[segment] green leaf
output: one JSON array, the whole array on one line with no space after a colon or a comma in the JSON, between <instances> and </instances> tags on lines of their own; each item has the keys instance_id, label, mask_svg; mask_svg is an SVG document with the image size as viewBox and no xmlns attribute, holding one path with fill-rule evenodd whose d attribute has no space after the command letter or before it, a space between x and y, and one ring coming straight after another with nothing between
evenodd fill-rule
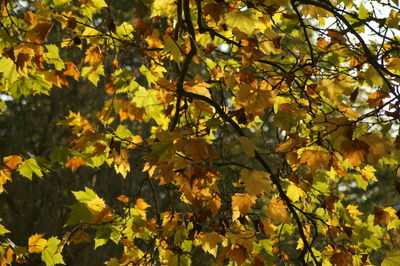
<instances>
[{"instance_id":1,"label":"green leaf","mask_svg":"<svg viewBox=\"0 0 400 266\"><path fill-rule=\"evenodd\" d=\"M87 187L85 187L85 191L74 191L72 192L77 200L82 203L86 203L96 198L97 198L97 194L94 191Z\"/></svg>"},{"instance_id":2,"label":"green leaf","mask_svg":"<svg viewBox=\"0 0 400 266\"><path fill-rule=\"evenodd\" d=\"M398 266L400 261L400 251L398 250L390 252L389 252L386 257L383 261L381 265L384 266Z\"/></svg>"},{"instance_id":3,"label":"green leaf","mask_svg":"<svg viewBox=\"0 0 400 266\"><path fill-rule=\"evenodd\" d=\"M94 240L95 242L94 250L95 249L106 244L110 239L111 238L112 230L111 225L109 225L99 226L96 232Z\"/></svg>"},{"instance_id":4,"label":"green leaf","mask_svg":"<svg viewBox=\"0 0 400 266\"><path fill-rule=\"evenodd\" d=\"M51 266L59 264L61 264L65 265L65 263L61 254L62 253L57 252L58 247L61 241L55 237L52 237L48 239L46 247L43 251L41 257L44 262L45 262L46 266Z\"/></svg>"},{"instance_id":5,"label":"green leaf","mask_svg":"<svg viewBox=\"0 0 400 266\"><path fill-rule=\"evenodd\" d=\"M59 54L59 50L57 46L53 44L50 44L45 46L47 50L47 51L45 54L46 58L46 62L54 65L56 70L59 71L63 70L65 68L65 64L63 60L61 59Z\"/></svg>"},{"instance_id":6,"label":"green leaf","mask_svg":"<svg viewBox=\"0 0 400 266\"><path fill-rule=\"evenodd\" d=\"M132 137L133 135L131 131L125 126L123 125L119 125L114 133L116 136L122 139L129 138L127 137Z\"/></svg>"},{"instance_id":7,"label":"green leaf","mask_svg":"<svg viewBox=\"0 0 400 266\"><path fill-rule=\"evenodd\" d=\"M4 227L1 223L0 226L0 235L3 235L9 233L11 232L9 230L5 228L5 225Z\"/></svg>"},{"instance_id":8,"label":"green leaf","mask_svg":"<svg viewBox=\"0 0 400 266\"><path fill-rule=\"evenodd\" d=\"M108 6L106 2L103 0L92 0L91 3L92 5L98 9L100 9L104 7L107 7Z\"/></svg>"},{"instance_id":9,"label":"green leaf","mask_svg":"<svg viewBox=\"0 0 400 266\"><path fill-rule=\"evenodd\" d=\"M358 10L358 15L360 19L366 19L369 15L368 11L362 3L361 3Z\"/></svg>"},{"instance_id":10,"label":"green leaf","mask_svg":"<svg viewBox=\"0 0 400 266\"><path fill-rule=\"evenodd\" d=\"M143 87L139 87L139 89L135 92L134 96L133 101L136 107L147 107L153 105L160 103L159 102L157 98L157 91L149 89L150 90L147 90Z\"/></svg>"},{"instance_id":11,"label":"green leaf","mask_svg":"<svg viewBox=\"0 0 400 266\"><path fill-rule=\"evenodd\" d=\"M31 159L26 160L21 163L17 169L20 174L25 177L31 180L32 179L32 175L34 174L41 178L42 176L43 178L43 174L41 169L34 158L29 158Z\"/></svg>"},{"instance_id":12,"label":"green leaf","mask_svg":"<svg viewBox=\"0 0 400 266\"><path fill-rule=\"evenodd\" d=\"M72 211L66 223L67 227L69 225L73 225L81 223L86 223L90 222L93 216L93 215L88 209L84 203L79 202L72 205L68 206Z\"/></svg>"},{"instance_id":13,"label":"green leaf","mask_svg":"<svg viewBox=\"0 0 400 266\"><path fill-rule=\"evenodd\" d=\"M10 58L2 57L0 60L0 73L4 73L3 74L2 76L7 79L8 83L12 83L18 79L20 75L17 71L16 66L12 60Z\"/></svg>"}]
</instances>

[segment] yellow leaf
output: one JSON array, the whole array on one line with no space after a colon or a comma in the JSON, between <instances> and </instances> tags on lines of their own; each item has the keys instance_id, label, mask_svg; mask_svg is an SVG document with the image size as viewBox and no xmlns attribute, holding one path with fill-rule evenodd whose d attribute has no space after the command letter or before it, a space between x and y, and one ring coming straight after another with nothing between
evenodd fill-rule
<instances>
[{"instance_id":1,"label":"yellow leaf","mask_svg":"<svg viewBox=\"0 0 400 266\"><path fill-rule=\"evenodd\" d=\"M236 194L232 196L232 220L234 221L238 219L240 215L244 215L248 213L250 211L251 207L255 205L255 199L253 199L246 193L236 193Z\"/></svg>"},{"instance_id":2,"label":"yellow leaf","mask_svg":"<svg viewBox=\"0 0 400 266\"><path fill-rule=\"evenodd\" d=\"M251 85L244 83L240 85L240 89L236 96L237 110L243 107L246 111L255 115L260 115L264 114L264 109L271 107L274 105L276 99L275 94L270 84L266 82L262 82L260 85L260 88L253 88Z\"/></svg>"},{"instance_id":3,"label":"yellow leaf","mask_svg":"<svg viewBox=\"0 0 400 266\"><path fill-rule=\"evenodd\" d=\"M270 176L267 172L252 170L254 171L250 171L245 169L241 171L241 180L244 182L246 190L250 196L250 197L254 197L260 194L264 194L265 192L269 192L271 189L271 185Z\"/></svg>"},{"instance_id":4,"label":"yellow leaf","mask_svg":"<svg viewBox=\"0 0 400 266\"><path fill-rule=\"evenodd\" d=\"M47 240L43 238L43 234L35 234L31 236L30 235L28 242L28 249L29 253L40 253L43 251L47 244Z\"/></svg>"},{"instance_id":5,"label":"yellow leaf","mask_svg":"<svg viewBox=\"0 0 400 266\"><path fill-rule=\"evenodd\" d=\"M197 77L193 79L185 82L184 87L185 91L200 95L204 96L208 98L211 98L211 95L208 89L209 88L211 88L211 85L203 81L200 77Z\"/></svg>"},{"instance_id":6,"label":"yellow leaf","mask_svg":"<svg viewBox=\"0 0 400 266\"><path fill-rule=\"evenodd\" d=\"M4 157L3 160L6 165L12 170L16 169L18 166L22 161L22 157L18 155L9 155L11 156Z\"/></svg>"},{"instance_id":7,"label":"yellow leaf","mask_svg":"<svg viewBox=\"0 0 400 266\"><path fill-rule=\"evenodd\" d=\"M143 200L145 199L139 198L136 200L135 207L135 209L141 214L144 219L146 219L146 211L147 213L146 209L150 207L152 207Z\"/></svg>"},{"instance_id":8,"label":"yellow leaf","mask_svg":"<svg viewBox=\"0 0 400 266\"><path fill-rule=\"evenodd\" d=\"M353 89L352 84L349 82L345 80L333 79L324 79L317 83L317 91L319 91L323 92L324 96L333 101L337 100L338 95L351 93Z\"/></svg>"},{"instance_id":9,"label":"yellow leaf","mask_svg":"<svg viewBox=\"0 0 400 266\"><path fill-rule=\"evenodd\" d=\"M96 214L101 212L105 207L106 209L106 205L103 199L99 197L97 197L91 200L86 203L86 206L92 214Z\"/></svg>"},{"instance_id":10,"label":"yellow leaf","mask_svg":"<svg viewBox=\"0 0 400 266\"><path fill-rule=\"evenodd\" d=\"M287 223L289 219L287 211L287 208L283 200L282 200L278 197L274 197L270 202L268 206L267 215L271 220L282 223Z\"/></svg>"},{"instance_id":11,"label":"yellow leaf","mask_svg":"<svg viewBox=\"0 0 400 266\"><path fill-rule=\"evenodd\" d=\"M199 241L201 244L201 246L204 251L209 253L216 257L217 254L218 244L223 242L225 238L217 233L213 232L209 232L211 233L205 233L200 237Z\"/></svg>"},{"instance_id":12,"label":"yellow leaf","mask_svg":"<svg viewBox=\"0 0 400 266\"><path fill-rule=\"evenodd\" d=\"M357 217L363 214L363 213L358 210L358 206L353 205L349 205L345 208L347 209L349 213L352 218L359 218Z\"/></svg>"},{"instance_id":13,"label":"yellow leaf","mask_svg":"<svg viewBox=\"0 0 400 266\"><path fill-rule=\"evenodd\" d=\"M305 197L306 195L305 191L295 184L294 183L290 183L287 189L287 196L294 202L298 201L301 197Z\"/></svg>"}]
</instances>

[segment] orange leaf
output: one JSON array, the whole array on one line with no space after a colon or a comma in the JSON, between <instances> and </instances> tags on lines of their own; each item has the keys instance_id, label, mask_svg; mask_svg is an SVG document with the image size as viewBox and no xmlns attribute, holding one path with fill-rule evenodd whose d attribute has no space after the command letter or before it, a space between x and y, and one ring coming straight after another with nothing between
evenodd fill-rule
<instances>
[{"instance_id":1,"label":"orange leaf","mask_svg":"<svg viewBox=\"0 0 400 266\"><path fill-rule=\"evenodd\" d=\"M236 194L232 196L232 220L235 221L240 215L244 215L248 213L250 211L251 207L255 205L255 199L253 199L246 193L236 193Z\"/></svg>"},{"instance_id":2,"label":"orange leaf","mask_svg":"<svg viewBox=\"0 0 400 266\"><path fill-rule=\"evenodd\" d=\"M98 45L92 45L85 53L86 55L84 60L85 64L87 61L92 66L97 66L101 63L103 58L104 58L104 54L103 52Z\"/></svg>"},{"instance_id":3,"label":"orange leaf","mask_svg":"<svg viewBox=\"0 0 400 266\"><path fill-rule=\"evenodd\" d=\"M214 195L213 197L208 200L208 207L210 210L213 216L216 216L221 206L221 200L219 196L218 195Z\"/></svg>"},{"instance_id":4,"label":"orange leaf","mask_svg":"<svg viewBox=\"0 0 400 266\"><path fill-rule=\"evenodd\" d=\"M124 203L128 203L130 199L128 199L130 198L126 196L122 194L123 195L118 196L117 199L118 200Z\"/></svg>"},{"instance_id":5,"label":"orange leaf","mask_svg":"<svg viewBox=\"0 0 400 266\"><path fill-rule=\"evenodd\" d=\"M24 39L25 41L34 43L39 44L43 43L46 37L50 31L53 26L53 23L50 21L42 21L41 23L37 23L35 27L27 32L26 33Z\"/></svg>"},{"instance_id":6,"label":"orange leaf","mask_svg":"<svg viewBox=\"0 0 400 266\"><path fill-rule=\"evenodd\" d=\"M267 215L267 216L274 221L280 222L283 223L287 223L289 219L287 211L287 208L283 200L282 200L278 197L274 197L270 202L268 206Z\"/></svg>"},{"instance_id":7,"label":"orange leaf","mask_svg":"<svg viewBox=\"0 0 400 266\"><path fill-rule=\"evenodd\" d=\"M11 170L2 165L0 165L0 193L4 192L4 190L3 186L7 181L11 181Z\"/></svg>"},{"instance_id":8,"label":"orange leaf","mask_svg":"<svg viewBox=\"0 0 400 266\"><path fill-rule=\"evenodd\" d=\"M16 169L18 166L22 161L22 157L18 155L9 155L11 156L4 157L3 160L6 165L12 170Z\"/></svg>"},{"instance_id":9,"label":"orange leaf","mask_svg":"<svg viewBox=\"0 0 400 266\"><path fill-rule=\"evenodd\" d=\"M345 143L345 148L343 154L344 159L349 159L349 160L354 167L356 167L360 165L363 161L365 157L368 153L369 147L364 141L361 141L357 139L351 141L349 141Z\"/></svg>"},{"instance_id":10,"label":"orange leaf","mask_svg":"<svg viewBox=\"0 0 400 266\"><path fill-rule=\"evenodd\" d=\"M70 158L66 164L66 167L71 168L72 172L75 172L80 166L84 166L87 164L82 160L84 159L73 157L71 158Z\"/></svg>"},{"instance_id":11,"label":"orange leaf","mask_svg":"<svg viewBox=\"0 0 400 266\"><path fill-rule=\"evenodd\" d=\"M301 154L300 161L299 159L300 164L304 164L308 166L309 167L311 172L315 172L317 170L322 166L323 168L327 169L329 162L331 158L330 154L327 153L322 151L306 150Z\"/></svg>"},{"instance_id":12,"label":"orange leaf","mask_svg":"<svg viewBox=\"0 0 400 266\"><path fill-rule=\"evenodd\" d=\"M368 102L370 108L380 106L383 104L383 99L390 97L388 96L390 95L386 92L381 90L377 90L377 91L369 95L368 98L367 102Z\"/></svg>"},{"instance_id":13,"label":"orange leaf","mask_svg":"<svg viewBox=\"0 0 400 266\"><path fill-rule=\"evenodd\" d=\"M80 75L78 70L76 66L73 62L67 61L69 62L65 62L66 68L65 72L64 70L64 75L68 76L72 76L76 81L80 81L79 80Z\"/></svg>"}]
</instances>

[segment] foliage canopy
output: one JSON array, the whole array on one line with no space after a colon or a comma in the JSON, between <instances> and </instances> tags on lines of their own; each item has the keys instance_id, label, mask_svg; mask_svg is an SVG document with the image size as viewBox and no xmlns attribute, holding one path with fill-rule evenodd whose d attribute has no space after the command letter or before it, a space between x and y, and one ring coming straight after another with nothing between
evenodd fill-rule
<instances>
[{"instance_id":1,"label":"foliage canopy","mask_svg":"<svg viewBox=\"0 0 400 266\"><path fill-rule=\"evenodd\" d=\"M400 261L399 245L400 221L398 216L400 137L400 45L399 36L400 8L397 0L261 0L251 1L229 0L155 0L129 1L95 0L0 0L0 123L0 193L2 218L0 226L0 264L30 263L85 265L80 256L85 257L87 265L236 265L306 264L323 265L398 265ZM83 247L88 253L78 253Z\"/></svg>"}]
</instances>

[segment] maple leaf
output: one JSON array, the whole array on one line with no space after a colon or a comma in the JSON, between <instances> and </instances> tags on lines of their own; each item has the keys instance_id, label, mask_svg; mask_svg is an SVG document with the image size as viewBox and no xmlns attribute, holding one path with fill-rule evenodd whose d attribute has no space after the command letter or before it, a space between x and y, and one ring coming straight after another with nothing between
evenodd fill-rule
<instances>
[{"instance_id":1,"label":"maple leaf","mask_svg":"<svg viewBox=\"0 0 400 266\"><path fill-rule=\"evenodd\" d=\"M238 248L231 249L226 253L227 257L231 258L232 259L239 265L241 265L245 263L246 261L247 253L245 249L241 247L236 247Z\"/></svg>"},{"instance_id":2,"label":"maple leaf","mask_svg":"<svg viewBox=\"0 0 400 266\"><path fill-rule=\"evenodd\" d=\"M203 81L200 77L197 77L193 79L185 82L184 85L184 89L185 91L200 95L204 96L208 98L211 98L211 95L209 90L207 89L212 87L211 86L211 85Z\"/></svg>"},{"instance_id":3,"label":"maple leaf","mask_svg":"<svg viewBox=\"0 0 400 266\"><path fill-rule=\"evenodd\" d=\"M219 234L215 232L208 232L210 233L205 233L198 236L199 238L199 240L198 240L201 245L201 246L204 251L209 253L216 257L217 254L218 244L223 242L224 240L225 242L225 237L224 237Z\"/></svg>"},{"instance_id":4,"label":"maple leaf","mask_svg":"<svg viewBox=\"0 0 400 266\"><path fill-rule=\"evenodd\" d=\"M43 238L43 234L35 234L31 236L30 235L28 242L28 249L29 253L40 253L43 251L47 244L47 240Z\"/></svg>"},{"instance_id":5,"label":"maple leaf","mask_svg":"<svg viewBox=\"0 0 400 266\"><path fill-rule=\"evenodd\" d=\"M381 90L377 90L377 91L373 93L368 96L368 100L367 101L369 105L369 107L377 107L382 105L385 98L389 98L389 94L386 92Z\"/></svg>"},{"instance_id":6,"label":"maple leaf","mask_svg":"<svg viewBox=\"0 0 400 266\"><path fill-rule=\"evenodd\" d=\"M65 61L66 69L63 73L67 76L72 76L76 81L80 81L79 80L80 75L78 70L76 66L73 62L67 61L66 63Z\"/></svg>"},{"instance_id":7,"label":"maple leaf","mask_svg":"<svg viewBox=\"0 0 400 266\"><path fill-rule=\"evenodd\" d=\"M277 144L277 146L275 150L277 152L285 153L291 151L295 148L301 147L304 142L304 140L297 135L292 135L294 134L290 135L289 134L289 139L286 141L282 143Z\"/></svg>"},{"instance_id":8,"label":"maple leaf","mask_svg":"<svg viewBox=\"0 0 400 266\"><path fill-rule=\"evenodd\" d=\"M139 198L136 201L135 206L136 210L142 215L143 219L146 219L146 211L147 213L146 209L152 206L148 204L143 200L145 199Z\"/></svg>"},{"instance_id":9,"label":"maple leaf","mask_svg":"<svg viewBox=\"0 0 400 266\"><path fill-rule=\"evenodd\" d=\"M248 84L244 83L240 85L240 90L236 95L236 99L237 109L244 107L246 111L255 115L260 115L264 114L264 109L273 106L275 102L276 97L274 92L270 84L266 82L262 82L259 88L255 88Z\"/></svg>"},{"instance_id":10,"label":"maple leaf","mask_svg":"<svg viewBox=\"0 0 400 266\"><path fill-rule=\"evenodd\" d=\"M86 55L84 59L84 62L89 62L90 65L93 66L97 67L102 61L104 57L104 53L100 48L98 45L92 45L85 53Z\"/></svg>"},{"instance_id":11,"label":"maple leaf","mask_svg":"<svg viewBox=\"0 0 400 266\"><path fill-rule=\"evenodd\" d=\"M251 209L251 207L255 205L255 199L251 198L249 194L245 193L236 193L236 194L232 196L232 220L234 221L238 219L240 215L244 215L248 213Z\"/></svg>"},{"instance_id":12,"label":"maple leaf","mask_svg":"<svg viewBox=\"0 0 400 266\"><path fill-rule=\"evenodd\" d=\"M208 207L210 210L213 216L216 216L221 206L221 200L219 196L217 195L213 195L212 197L208 199Z\"/></svg>"},{"instance_id":13,"label":"maple leaf","mask_svg":"<svg viewBox=\"0 0 400 266\"><path fill-rule=\"evenodd\" d=\"M388 154L391 150L392 145L390 140L384 138L380 132L375 132L377 133L373 133L359 137L359 141L360 140L366 143L369 147L367 157L368 162L372 164L376 164L382 157Z\"/></svg>"},{"instance_id":14,"label":"maple leaf","mask_svg":"<svg viewBox=\"0 0 400 266\"><path fill-rule=\"evenodd\" d=\"M86 164L86 163L82 158L72 157L67 162L65 166L69 168L71 168L72 172L76 172L77 169L81 166L85 166Z\"/></svg>"},{"instance_id":15,"label":"maple leaf","mask_svg":"<svg viewBox=\"0 0 400 266\"><path fill-rule=\"evenodd\" d=\"M349 82L345 80L335 79L324 79L320 81L319 81L317 85L317 91L319 91L323 92L325 97L332 101L335 101L340 94L350 94L352 91L352 83Z\"/></svg>"},{"instance_id":16,"label":"maple leaf","mask_svg":"<svg viewBox=\"0 0 400 266\"><path fill-rule=\"evenodd\" d=\"M121 194L121 195L117 197L117 201L118 200L124 203L128 203L130 199L125 195Z\"/></svg>"},{"instance_id":17,"label":"maple leaf","mask_svg":"<svg viewBox=\"0 0 400 266\"><path fill-rule=\"evenodd\" d=\"M335 253L331 256L330 261L333 265L342 266L352 266L353 264L353 258L352 254L347 252L341 251Z\"/></svg>"},{"instance_id":18,"label":"maple leaf","mask_svg":"<svg viewBox=\"0 0 400 266\"><path fill-rule=\"evenodd\" d=\"M11 156L4 157L3 160L6 165L11 169L9 170L14 170L21 164L22 160L23 160L21 156L17 155L9 155Z\"/></svg>"},{"instance_id":19,"label":"maple leaf","mask_svg":"<svg viewBox=\"0 0 400 266\"><path fill-rule=\"evenodd\" d=\"M57 264L64 264L65 266L65 263L59 251L58 253L58 248L60 244L61 241L55 237L52 237L48 239L46 248L43 251L41 257L44 262L45 262L46 266L53 266Z\"/></svg>"},{"instance_id":20,"label":"maple leaf","mask_svg":"<svg viewBox=\"0 0 400 266\"><path fill-rule=\"evenodd\" d=\"M221 5L217 3L206 3L203 8L203 12L204 16L208 16L209 15L215 22L219 22L219 21L221 17L225 12L224 7Z\"/></svg>"},{"instance_id":21,"label":"maple leaf","mask_svg":"<svg viewBox=\"0 0 400 266\"><path fill-rule=\"evenodd\" d=\"M343 155L344 159L349 159L349 160L354 167L360 166L364 159L369 152L369 145L363 141L356 139L355 140L349 141L344 144L344 148Z\"/></svg>"},{"instance_id":22,"label":"maple leaf","mask_svg":"<svg viewBox=\"0 0 400 266\"><path fill-rule=\"evenodd\" d=\"M288 223L289 219L287 211L287 207L284 202L283 200L278 197L274 197L270 202L268 205L267 213L266 213L269 218L276 222L284 223Z\"/></svg>"},{"instance_id":23,"label":"maple leaf","mask_svg":"<svg viewBox=\"0 0 400 266\"><path fill-rule=\"evenodd\" d=\"M35 158L31 158L27 160L25 160L18 166L17 171L23 176L29 179L33 179L32 178L33 173L37 175L39 178L43 177L43 175L42 171Z\"/></svg>"},{"instance_id":24,"label":"maple leaf","mask_svg":"<svg viewBox=\"0 0 400 266\"><path fill-rule=\"evenodd\" d=\"M299 161L300 164L305 164L309 168L311 172L314 172L322 167L325 169L327 169L329 163L332 156L328 153L321 151L309 150L305 150L301 155Z\"/></svg>"},{"instance_id":25,"label":"maple leaf","mask_svg":"<svg viewBox=\"0 0 400 266\"><path fill-rule=\"evenodd\" d=\"M54 22L53 24L51 21L42 21L38 23L36 23L35 27L25 33L24 39L25 41L34 43L38 44L42 44L53 26Z\"/></svg>"},{"instance_id":26,"label":"maple leaf","mask_svg":"<svg viewBox=\"0 0 400 266\"><path fill-rule=\"evenodd\" d=\"M301 188L297 185L291 182L288 187L287 190L287 196L294 202L296 202L301 198L306 196L306 192Z\"/></svg>"},{"instance_id":27,"label":"maple leaf","mask_svg":"<svg viewBox=\"0 0 400 266\"><path fill-rule=\"evenodd\" d=\"M8 181L12 181L11 176L11 170L8 168L2 165L0 165L0 193L4 192L4 190L3 185Z\"/></svg>"},{"instance_id":28,"label":"maple leaf","mask_svg":"<svg viewBox=\"0 0 400 266\"><path fill-rule=\"evenodd\" d=\"M250 197L254 197L260 194L263 194L270 191L272 187L271 186L270 175L266 172L253 170L251 171L245 169L241 171L241 180L244 182L246 190L248 193Z\"/></svg>"}]
</instances>

